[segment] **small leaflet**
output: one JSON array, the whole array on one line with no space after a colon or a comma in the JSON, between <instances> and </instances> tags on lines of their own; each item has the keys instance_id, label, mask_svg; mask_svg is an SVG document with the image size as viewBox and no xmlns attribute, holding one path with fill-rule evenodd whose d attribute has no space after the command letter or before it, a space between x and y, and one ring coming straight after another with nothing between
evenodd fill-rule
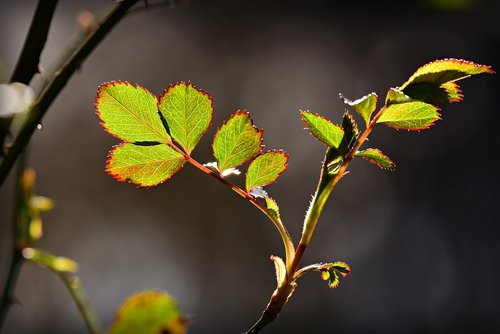
<instances>
[{"instance_id":1,"label":"small leaflet","mask_svg":"<svg viewBox=\"0 0 500 334\"><path fill-rule=\"evenodd\" d=\"M334 124L325 118L317 114L314 114L308 111L300 111L302 120L305 125L312 135L321 142L329 147L338 148L341 142L344 135L343 129L339 126Z\"/></svg>"},{"instance_id":2,"label":"small leaflet","mask_svg":"<svg viewBox=\"0 0 500 334\"><path fill-rule=\"evenodd\" d=\"M339 284L340 282L339 275L345 278L346 277L351 273L351 270L349 265L343 262L335 262L329 267L321 272L321 276L323 280L327 280L330 288L336 288Z\"/></svg>"},{"instance_id":3,"label":"small leaflet","mask_svg":"<svg viewBox=\"0 0 500 334\"><path fill-rule=\"evenodd\" d=\"M260 153L262 146L262 137L263 131L255 128L248 112L244 111L237 111L217 130L212 144L214 155L217 161L219 171L223 173L226 169L238 167L253 157Z\"/></svg>"},{"instance_id":4,"label":"small leaflet","mask_svg":"<svg viewBox=\"0 0 500 334\"><path fill-rule=\"evenodd\" d=\"M385 155L383 154L381 150L377 149L370 148L362 151L358 151L354 156L361 157L383 169L387 169L392 171L395 169L395 165L393 161Z\"/></svg>"},{"instance_id":5,"label":"small leaflet","mask_svg":"<svg viewBox=\"0 0 500 334\"><path fill-rule=\"evenodd\" d=\"M274 263L275 267L276 277L278 286L279 286L285 281L286 275L286 267L284 262L283 259L277 256L271 255L271 259Z\"/></svg>"},{"instance_id":6,"label":"small leaflet","mask_svg":"<svg viewBox=\"0 0 500 334\"><path fill-rule=\"evenodd\" d=\"M247 192L250 192L253 188L265 186L269 184L274 183L287 168L288 156L285 151L277 150L275 151L269 151L260 155L251 162L247 170L245 184Z\"/></svg>"},{"instance_id":7,"label":"small leaflet","mask_svg":"<svg viewBox=\"0 0 500 334\"><path fill-rule=\"evenodd\" d=\"M269 197L266 196L265 199L267 209L277 217L275 218L281 219L279 209L279 207L277 203L273 198Z\"/></svg>"}]
</instances>

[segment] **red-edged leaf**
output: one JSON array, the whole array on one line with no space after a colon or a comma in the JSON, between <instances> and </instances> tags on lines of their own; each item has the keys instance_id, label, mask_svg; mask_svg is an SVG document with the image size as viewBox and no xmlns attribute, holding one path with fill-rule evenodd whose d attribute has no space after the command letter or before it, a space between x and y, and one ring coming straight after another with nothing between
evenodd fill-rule
<instances>
[{"instance_id":1,"label":"red-edged leaf","mask_svg":"<svg viewBox=\"0 0 500 334\"><path fill-rule=\"evenodd\" d=\"M186 83L180 82L169 86L167 90L161 95L158 107L168 125L171 136L175 139L188 155L190 154L210 125L213 113L213 106L212 99L209 94L197 88L190 82Z\"/></svg>"},{"instance_id":2,"label":"red-edged leaf","mask_svg":"<svg viewBox=\"0 0 500 334\"><path fill-rule=\"evenodd\" d=\"M241 165L261 152L262 146L262 139L263 131L255 128L249 113L245 111L237 111L217 130L212 144L214 155L217 161L218 168L221 174L227 169L237 167Z\"/></svg>"},{"instance_id":3,"label":"red-edged leaf","mask_svg":"<svg viewBox=\"0 0 500 334\"><path fill-rule=\"evenodd\" d=\"M354 156L361 157L374 164L380 167L381 168L391 170L391 171L395 169L395 165L393 161L385 155L380 151L382 150L369 148L369 149L364 150L362 151L358 151Z\"/></svg>"},{"instance_id":4,"label":"red-edged leaf","mask_svg":"<svg viewBox=\"0 0 500 334\"><path fill-rule=\"evenodd\" d=\"M373 92L359 99L352 101L346 98L341 94L340 95L344 102L346 104L353 108L358 114L362 116L367 126L369 125L371 115L375 111L378 97L376 93Z\"/></svg>"},{"instance_id":5,"label":"red-edged leaf","mask_svg":"<svg viewBox=\"0 0 500 334\"><path fill-rule=\"evenodd\" d=\"M160 142L169 143L171 140L162 123L157 108L157 98L146 89L138 85L134 86L127 82L115 81L99 86L95 104L98 117L102 120L101 124L107 132L127 142Z\"/></svg>"},{"instance_id":6,"label":"red-edged leaf","mask_svg":"<svg viewBox=\"0 0 500 334\"><path fill-rule=\"evenodd\" d=\"M120 181L127 181L142 187L148 187L156 185L165 181L174 175L186 162L184 156L169 146L164 144L149 146L145 146L128 143L123 143L113 148L109 155L106 170L111 176Z\"/></svg>"},{"instance_id":7,"label":"red-edged leaf","mask_svg":"<svg viewBox=\"0 0 500 334\"><path fill-rule=\"evenodd\" d=\"M308 111L301 111L301 117L303 122L312 135L321 142L330 147L338 148L338 147L341 142L344 135L344 130L339 126L334 124L325 118L317 114L314 114Z\"/></svg>"},{"instance_id":8,"label":"red-edged leaf","mask_svg":"<svg viewBox=\"0 0 500 334\"><path fill-rule=\"evenodd\" d=\"M435 121L440 120L440 115L438 112L438 108L430 104L419 101L413 101L411 102L392 104L386 107L382 114L377 121L377 123L381 123L397 129L416 130L421 130L426 129L433 125Z\"/></svg>"},{"instance_id":9,"label":"red-edged leaf","mask_svg":"<svg viewBox=\"0 0 500 334\"><path fill-rule=\"evenodd\" d=\"M264 186L275 182L279 177L287 168L288 155L283 151L269 151L255 158L249 165L246 175L246 189L248 193L254 188Z\"/></svg>"}]
</instances>

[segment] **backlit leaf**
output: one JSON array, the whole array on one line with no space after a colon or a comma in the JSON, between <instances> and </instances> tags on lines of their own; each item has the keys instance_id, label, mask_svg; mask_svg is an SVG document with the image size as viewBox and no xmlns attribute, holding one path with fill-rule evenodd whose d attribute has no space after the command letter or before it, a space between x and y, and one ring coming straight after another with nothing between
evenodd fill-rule
<instances>
[{"instance_id":1,"label":"backlit leaf","mask_svg":"<svg viewBox=\"0 0 500 334\"><path fill-rule=\"evenodd\" d=\"M134 333L149 334L183 334L187 333L186 321L182 315L176 302L170 295L165 292L151 290L147 290L130 296L119 309L114 321L108 331L108 334L130 334Z\"/></svg>"},{"instance_id":2,"label":"backlit leaf","mask_svg":"<svg viewBox=\"0 0 500 334\"><path fill-rule=\"evenodd\" d=\"M359 99L352 101L346 98L342 95L340 95L344 102L346 104L350 106L364 119L367 126L369 125L371 115L375 111L377 102L378 96L373 92Z\"/></svg>"},{"instance_id":3,"label":"backlit leaf","mask_svg":"<svg viewBox=\"0 0 500 334\"><path fill-rule=\"evenodd\" d=\"M344 134L342 128L334 124L328 120L318 114L314 114L308 111L300 111L302 120L312 135L320 141L329 147L333 147L337 148L341 142Z\"/></svg>"},{"instance_id":4,"label":"backlit leaf","mask_svg":"<svg viewBox=\"0 0 500 334\"><path fill-rule=\"evenodd\" d=\"M165 181L175 174L185 163L185 159L183 155L167 145L142 146L129 143L124 143L114 147L110 153L106 167L106 171L116 179L120 181L127 181L143 187L153 186Z\"/></svg>"},{"instance_id":5,"label":"backlit leaf","mask_svg":"<svg viewBox=\"0 0 500 334\"><path fill-rule=\"evenodd\" d=\"M277 218L280 219L280 216L279 207L277 203L273 198L269 197L265 197L266 206L269 211Z\"/></svg>"},{"instance_id":6,"label":"backlit leaf","mask_svg":"<svg viewBox=\"0 0 500 334\"><path fill-rule=\"evenodd\" d=\"M395 166L394 162L391 161L387 156L383 154L381 150L369 148L369 149L364 150L362 151L358 151L354 156L361 157L378 166L382 168L390 170L394 170Z\"/></svg>"},{"instance_id":7,"label":"backlit leaf","mask_svg":"<svg viewBox=\"0 0 500 334\"><path fill-rule=\"evenodd\" d=\"M420 101L414 101L410 102L388 105L376 123L381 123L397 129L418 130L426 129L432 125L440 118L437 107Z\"/></svg>"},{"instance_id":8,"label":"backlit leaf","mask_svg":"<svg viewBox=\"0 0 500 334\"><path fill-rule=\"evenodd\" d=\"M403 92L397 88L390 88L387 94L386 99L386 104L387 106L393 104L410 102L413 100Z\"/></svg>"},{"instance_id":9,"label":"backlit leaf","mask_svg":"<svg viewBox=\"0 0 500 334\"><path fill-rule=\"evenodd\" d=\"M286 267L284 262L283 259L277 256L272 255L271 258L275 265L275 269L277 282L278 286L279 286L285 282L286 276Z\"/></svg>"},{"instance_id":10,"label":"backlit leaf","mask_svg":"<svg viewBox=\"0 0 500 334\"><path fill-rule=\"evenodd\" d=\"M174 85L169 86L161 96L158 107L161 113L167 122L171 136L175 139L188 155L190 154L208 128L212 119L213 111L213 106L211 97L206 93L196 88L190 83L179 82Z\"/></svg>"},{"instance_id":11,"label":"backlit leaf","mask_svg":"<svg viewBox=\"0 0 500 334\"><path fill-rule=\"evenodd\" d=\"M262 145L262 135L263 131L254 127L251 119L249 113L242 111L238 111L227 120L216 133L212 144L214 155L217 161L218 168L221 173L227 169L237 167L244 163L259 153L260 153Z\"/></svg>"},{"instance_id":12,"label":"backlit leaf","mask_svg":"<svg viewBox=\"0 0 500 334\"><path fill-rule=\"evenodd\" d=\"M351 271L350 266L343 262L336 262L332 264L332 265L321 272L321 276L323 280L328 280L329 287L332 288L336 288L339 284L340 283L339 276L345 277L349 275Z\"/></svg>"},{"instance_id":13,"label":"backlit leaf","mask_svg":"<svg viewBox=\"0 0 500 334\"><path fill-rule=\"evenodd\" d=\"M96 108L98 117L102 120L101 125L111 134L127 142L172 142L161 121L157 107L157 98L144 88L137 85L134 86L127 82L116 81L103 84L99 87L96 99Z\"/></svg>"},{"instance_id":14,"label":"backlit leaf","mask_svg":"<svg viewBox=\"0 0 500 334\"><path fill-rule=\"evenodd\" d=\"M432 103L457 102L462 98L459 86L454 82L469 76L484 73L494 73L490 66L480 65L469 61L454 59L444 59L432 62L425 65L420 68L411 76L409 80L402 85L400 89L407 95L416 100Z\"/></svg>"},{"instance_id":15,"label":"backlit leaf","mask_svg":"<svg viewBox=\"0 0 500 334\"><path fill-rule=\"evenodd\" d=\"M280 174L284 172L287 167L288 155L283 151L269 151L255 158L249 165L246 175L246 188L247 192L256 187L267 185L276 181Z\"/></svg>"}]
</instances>

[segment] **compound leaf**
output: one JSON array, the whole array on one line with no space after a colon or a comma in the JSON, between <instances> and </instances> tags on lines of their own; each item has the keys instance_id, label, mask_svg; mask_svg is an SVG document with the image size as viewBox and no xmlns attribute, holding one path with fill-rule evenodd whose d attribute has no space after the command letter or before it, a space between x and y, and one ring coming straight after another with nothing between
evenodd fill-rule
<instances>
[{"instance_id":1,"label":"compound leaf","mask_svg":"<svg viewBox=\"0 0 500 334\"><path fill-rule=\"evenodd\" d=\"M314 137L329 147L337 148L341 142L344 135L344 130L318 114L314 114L308 111L301 111L301 117L303 122Z\"/></svg>"},{"instance_id":2,"label":"compound leaf","mask_svg":"<svg viewBox=\"0 0 500 334\"><path fill-rule=\"evenodd\" d=\"M377 123L381 123L397 129L416 130L426 129L435 123L434 122L441 118L438 112L438 108L430 104L419 101L413 101L404 103L392 104L386 107L383 113L378 120Z\"/></svg>"},{"instance_id":3,"label":"compound leaf","mask_svg":"<svg viewBox=\"0 0 500 334\"><path fill-rule=\"evenodd\" d=\"M108 331L108 334L128 334L133 333L156 334L162 334L166 333L173 334L183 334L187 333L186 321L182 315L176 302L170 295L165 292L151 290L147 290L130 296L118 310L115 319Z\"/></svg>"},{"instance_id":4,"label":"compound leaf","mask_svg":"<svg viewBox=\"0 0 500 334\"><path fill-rule=\"evenodd\" d=\"M161 144L157 145L149 146L136 145L131 143L123 143L114 147L109 155L106 170L111 176L120 181L127 181L142 187L147 187L156 185L165 181L174 175L185 163L185 157L170 146Z\"/></svg>"},{"instance_id":5,"label":"compound leaf","mask_svg":"<svg viewBox=\"0 0 500 334\"><path fill-rule=\"evenodd\" d=\"M170 134L189 156L197 144L210 125L213 113L213 105L211 97L206 93L193 86L191 82L186 83L180 82L168 87L161 96L158 107L162 115L165 119L169 128Z\"/></svg>"},{"instance_id":6,"label":"compound leaf","mask_svg":"<svg viewBox=\"0 0 500 334\"><path fill-rule=\"evenodd\" d=\"M359 99L352 101L346 98L341 94L340 95L344 102L346 104L353 108L364 120L367 126L369 125L371 115L375 111L378 97L376 93L373 92Z\"/></svg>"},{"instance_id":7,"label":"compound leaf","mask_svg":"<svg viewBox=\"0 0 500 334\"><path fill-rule=\"evenodd\" d=\"M361 157L378 166L381 168L390 170L394 170L395 166L394 162L389 158L385 155L380 151L382 150L369 148L369 149L364 150L362 151L358 151L354 156Z\"/></svg>"},{"instance_id":8,"label":"compound leaf","mask_svg":"<svg viewBox=\"0 0 500 334\"><path fill-rule=\"evenodd\" d=\"M102 120L101 124L107 132L127 142L140 142L144 141L153 142L163 142L168 143L172 140L163 125L157 109L157 98L146 89L138 85L134 86L127 82L115 81L99 86L96 98L96 109L98 117Z\"/></svg>"},{"instance_id":9,"label":"compound leaf","mask_svg":"<svg viewBox=\"0 0 500 334\"><path fill-rule=\"evenodd\" d=\"M287 167L288 155L283 151L269 151L255 158L249 165L246 175L246 189L249 193L253 188L260 187L270 184L276 181L279 176L285 171Z\"/></svg>"},{"instance_id":10,"label":"compound leaf","mask_svg":"<svg viewBox=\"0 0 500 334\"><path fill-rule=\"evenodd\" d=\"M254 127L250 115L245 111L237 111L217 130L212 144L214 155L217 161L218 168L221 174L227 169L236 167L241 165L259 153L262 147L262 137L263 131Z\"/></svg>"}]
</instances>

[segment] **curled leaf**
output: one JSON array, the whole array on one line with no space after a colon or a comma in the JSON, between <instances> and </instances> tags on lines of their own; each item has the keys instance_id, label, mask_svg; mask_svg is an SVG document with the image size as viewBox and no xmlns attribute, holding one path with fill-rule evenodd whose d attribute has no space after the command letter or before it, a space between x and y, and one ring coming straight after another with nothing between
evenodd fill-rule
<instances>
[{"instance_id":1,"label":"curled leaf","mask_svg":"<svg viewBox=\"0 0 500 334\"><path fill-rule=\"evenodd\" d=\"M276 277L278 286L280 286L285 283L286 277L286 267L284 261L280 257L272 255L271 259L274 263L275 267Z\"/></svg>"},{"instance_id":2,"label":"curled leaf","mask_svg":"<svg viewBox=\"0 0 500 334\"><path fill-rule=\"evenodd\" d=\"M359 99L352 101L346 98L341 94L340 95L344 102L346 104L353 108L364 120L367 127L369 123L371 115L375 111L378 97L376 93L373 92Z\"/></svg>"},{"instance_id":3,"label":"curled leaf","mask_svg":"<svg viewBox=\"0 0 500 334\"><path fill-rule=\"evenodd\" d=\"M330 288L336 288L340 282L339 275L343 277L347 277L351 272L350 266L343 262L335 262L321 272L321 276L323 280L327 280Z\"/></svg>"},{"instance_id":4,"label":"curled leaf","mask_svg":"<svg viewBox=\"0 0 500 334\"><path fill-rule=\"evenodd\" d=\"M385 155L383 154L381 150L369 148L370 149L367 149L362 151L358 151L354 156L361 157L383 169L394 170L395 166L394 162L389 158Z\"/></svg>"},{"instance_id":5,"label":"curled leaf","mask_svg":"<svg viewBox=\"0 0 500 334\"><path fill-rule=\"evenodd\" d=\"M277 203L273 198L269 197L265 197L264 199L265 199L267 209L277 218L280 219L280 216L279 207Z\"/></svg>"}]
</instances>

